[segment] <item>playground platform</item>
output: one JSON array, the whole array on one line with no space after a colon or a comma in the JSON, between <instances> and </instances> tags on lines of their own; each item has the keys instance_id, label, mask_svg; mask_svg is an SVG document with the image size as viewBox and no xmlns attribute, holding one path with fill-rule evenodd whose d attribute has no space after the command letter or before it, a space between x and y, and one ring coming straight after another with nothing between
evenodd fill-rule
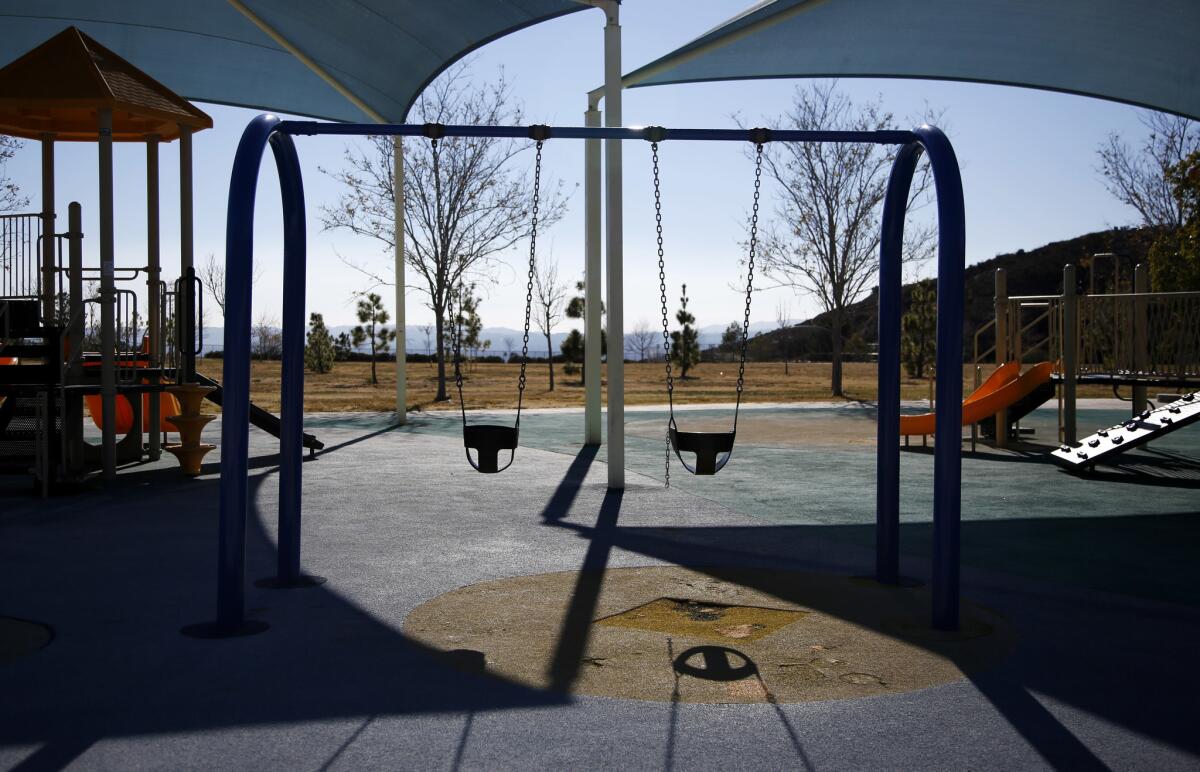
<instances>
[{"instance_id":1,"label":"playground platform","mask_svg":"<svg viewBox=\"0 0 1200 772\"><path fill-rule=\"evenodd\" d=\"M1185 430L1125 455L1120 466L1077 478L1043 458L1057 423L1052 406L1022 421L1036 443L963 455L963 595L973 618L989 621L960 639L926 638L892 619L928 612L919 587L881 591L853 578L871 572L874 514L873 410L869 404L746 409L733 462L716 478L687 478L674 466L670 490L662 488L663 413L650 408L628 411L628 488L619 496L605 491L604 457L575 444L583 418L577 411L533 411L524 418L518 462L504 475L480 476L467 467L453 414L414 415L410 427L394 428L385 414L310 415L305 426L326 444L304 468L304 567L328 583L294 591L248 588L248 616L271 625L262 635L214 641L184 637L180 628L212 618L215 602L217 453L197 480L183 479L172 460L124 467L116 481L41 500L13 477L0 486L0 615L42 621L54 630L49 646L0 664L0 768L232 769L493 768L1195 769L1200 757L1193 717L1200 711L1200 677L1191 665L1200 628L1200 590L1194 581L1195 544L1200 543L1200 432ZM727 631L723 648L751 653L757 674L706 685L672 673L672 655L706 642L702 633L630 630L614 619L653 597L792 613L762 638ZM933 455L916 445L902 453L902 571L920 581L928 570ZM252 429L248 579L268 577L274 570L275 438ZM1117 403L1080 406L1080 428L1112 424L1129 410ZM862 661L889 668L888 657L922 665L874 682L848 665ZM717 426L723 413L709 409L681 413L689 427ZM669 687L625 696L633 681ZM770 648L782 635L795 644L787 655ZM826 689L822 699L805 699L809 683Z\"/></svg>"}]
</instances>

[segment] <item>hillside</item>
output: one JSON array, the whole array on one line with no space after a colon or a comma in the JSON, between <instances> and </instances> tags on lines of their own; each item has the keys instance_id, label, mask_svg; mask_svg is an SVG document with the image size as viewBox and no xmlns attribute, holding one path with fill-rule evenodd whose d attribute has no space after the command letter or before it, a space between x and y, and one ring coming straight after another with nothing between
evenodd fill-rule
<instances>
[{"instance_id":1,"label":"hillside","mask_svg":"<svg viewBox=\"0 0 1200 772\"><path fill-rule=\"evenodd\" d=\"M1094 285L1092 273L1092 256L1101 253L1114 253L1119 256L1121 289L1128 292L1133 266L1144 260L1155 235L1150 228L1115 228L1045 245L1032 250L1019 250L968 266L965 275L964 352L970 353L975 331L993 318L994 272L998 267L1006 270L1009 295L1058 294L1061 290L1062 268L1071 262L1077 266L1078 291L1086 294L1093 285L1097 293L1114 291L1113 260L1098 261ZM777 358L787 335L791 342L791 356L799 359L828 357L829 347L828 334L821 329L803 329L804 324L824 329L829 323L829 314L821 314L800 324L800 329L778 330L763 333L752 341L753 353L762 358ZM877 338L876 297L874 291L870 296L849 308L847 314L847 352L863 352L872 347ZM907 307L913 284L903 287L903 304ZM983 347L992 345L989 339Z\"/></svg>"}]
</instances>

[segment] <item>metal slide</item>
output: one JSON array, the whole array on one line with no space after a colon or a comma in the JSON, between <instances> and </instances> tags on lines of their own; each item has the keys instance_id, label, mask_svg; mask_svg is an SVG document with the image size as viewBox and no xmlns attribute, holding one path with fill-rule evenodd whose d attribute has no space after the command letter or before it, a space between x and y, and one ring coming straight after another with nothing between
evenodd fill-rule
<instances>
[{"instance_id":1,"label":"metal slide","mask_svg":"<svg viewBox=\"0 0 1200 772\"><path fill-rule=\"evenodd\" d=\"M276 437L280 437L280 419L275 415L251 403L250 404L249 419L250 423ZM195 378L198 383L211 387L215 389L206 396L208 400L220 406L223 399L223 391L221 386L218 382L199 373L195 373ZM313 452L324 448L324 444L311 434L303 433L303 446Z\"/></svg>"}]
</instances>

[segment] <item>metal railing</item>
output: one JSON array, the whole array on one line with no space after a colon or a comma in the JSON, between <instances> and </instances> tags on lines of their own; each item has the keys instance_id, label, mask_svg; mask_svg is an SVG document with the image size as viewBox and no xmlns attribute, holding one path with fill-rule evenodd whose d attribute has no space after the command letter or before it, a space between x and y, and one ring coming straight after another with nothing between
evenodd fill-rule
<instances>
[{"instance_id":1,"label":"metal railing","mask_svg":"<svg viewBox=\"0 0 1200 772\"><path fill-rule=\"evenodd\" d=\"M41 258L42 216L38 214L2 214L0 218L0 297L13 298L41 298Z\"/></svg>"}]
</instances>

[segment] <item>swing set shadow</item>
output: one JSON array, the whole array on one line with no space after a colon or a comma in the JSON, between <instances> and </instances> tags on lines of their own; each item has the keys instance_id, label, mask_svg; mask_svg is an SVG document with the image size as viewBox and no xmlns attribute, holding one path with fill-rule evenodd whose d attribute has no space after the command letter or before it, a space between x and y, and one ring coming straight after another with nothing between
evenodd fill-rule
<instances>
[{"instance_id":1,"label":"swing set shadow","mask_svg":"<svg viewBox=\"0 0 1200 772\"><path fill-rule=\"evenodd\" d=\"M591 525L568 521L573 506L597 451L585 446L574 459L540 514L544 526L569 530L589 541L549 664L550 691L569 692L581 670L609 562L616 550L633 553L703 573L719 580L755 589L906 641L912 645L929 649L928 638L880 628L856 604L809 592L802 583L771 580L772 571L808 571L846 573L846 552L860 552L864 568L870 565L869 554L853 544L867 545L873 526L765 525L758 526L628 527L618 525L624 491L607 490ZM1200 745L1185 719L1192 696L1186 685L1169 688L1171 664L1162 660L1131 662L1129 677L1116 681L1091 677L1111 666L1110 653L1093 645L1098 636L1113 636L1112 605L1049 600L1058 604L1059 623L1052 631L1042 630L1023 640L1006 661L992 669L973 672L962 663L968 681L1048 763L1055 768L1105 769L1100 759L1035 697L1035 693L1061 700L1126 727L1196 752ZM966 522L963 529L993 532L1011 528L1019 539L1036 545L1043 534L1058 530L1053 522L1040 529L1035 521L1019 521L1014 525ZM1140 683L1165 685L1154 705L1137 698ZM913 524L904 528L905 542L920 542L929 524ZM1140 517L1128 519L1117 527L1143 527L1153 533L1162 526ZM896 611L919 618L929 610L910 597L906 607ZM1076 539L1092 524L1071 523ZM1109 541L1121 538L1111 529L1097 538ZM951 648L937 651L958 663ZM1068 660L1055 655L1064 648L1072 653ZM1037 594L1019 601L1037 602ZM880 599L888 599L887 590L880 590Z\"/></svg>"}]
</instances>

